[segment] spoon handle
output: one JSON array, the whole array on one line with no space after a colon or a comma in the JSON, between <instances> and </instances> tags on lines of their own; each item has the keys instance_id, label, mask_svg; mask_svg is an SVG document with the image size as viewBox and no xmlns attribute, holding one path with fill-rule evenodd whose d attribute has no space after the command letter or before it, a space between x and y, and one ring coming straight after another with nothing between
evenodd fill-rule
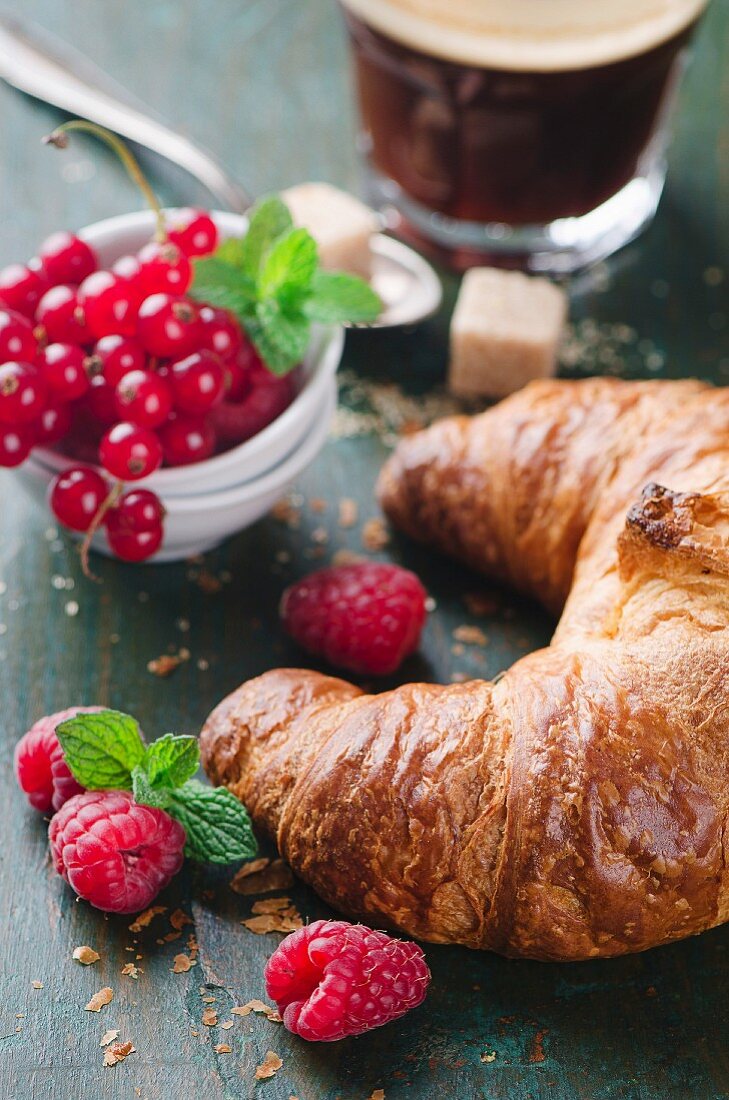
<instances>
[{"instance_id":1,"label":"spoon handle","mask_svg":"<svg viewBox=\"0 0 729 1100\"><path fill-rule=\"evenodd\" d=\"M97 123L154 152L183 168L207 188L222 207L237 213L244 213L252 203L251 198L228 174L213 156L150 115L149 110L78 52L37 27L3 14L0 18L0 77L19 90L73 115Z\"/></svg>"}]
</instances>

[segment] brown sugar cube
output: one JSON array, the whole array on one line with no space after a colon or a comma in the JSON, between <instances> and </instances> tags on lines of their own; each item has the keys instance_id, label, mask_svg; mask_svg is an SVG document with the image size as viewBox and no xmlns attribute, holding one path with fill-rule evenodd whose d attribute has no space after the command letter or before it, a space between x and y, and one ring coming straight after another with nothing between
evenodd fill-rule
<instances>
[{"instance_id":1,"label":"brown sugar cube","mask_svg":"<svg viewBox=\"0 0 729 1100\"><path fill-rule=\"evenodd\" d=\"M567 311L566 293L544 278L527 276L521 273L488 268L477 268L469 271L464 277L451 324L449 387L454 394L465 397L478 396L502 398L516 391L534 379L549 377L555 374L557 350Z\"/></svg>"},{"instance_id":2,"label":"brown sugar cube","mask_svg":"<svg viewBox=\"0 0 729 1100\"><path fill-rule=\"evenodd\" d=\"M379 230L378 215L354 196L327 183L309 182L294 186L284 191L282 197L290 210L295 224L308 229L318 244L322 266L328 270L343 270L369 279L371 272L371 236Z\"/></svg>"}]
</instances>

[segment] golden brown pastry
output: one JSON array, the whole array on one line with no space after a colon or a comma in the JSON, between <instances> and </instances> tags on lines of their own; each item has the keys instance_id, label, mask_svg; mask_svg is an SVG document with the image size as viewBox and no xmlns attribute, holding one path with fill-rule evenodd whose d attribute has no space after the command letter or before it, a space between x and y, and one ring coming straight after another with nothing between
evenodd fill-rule
<instances>
[{"instance_id":1,"label":"golden brown pastry","mask_svg":"<svg viewBox=\"0 0 729 1100\"><path fill-rule=\"evenodd\" d=\"M537 383L478 417L449 419L401 442L382 473L379 492L387 514L403 529L564 612L551 646L519 660L497 683L411 684L373 697L342 681L310 672L279 669L243 685L212 714L202 734L203 759L210 777L236 791L300 876L339 910L427 939L540 958L577 959L636 951L702 931L729 918L727 814L729 807L729 392L690 382L632 383L602 380Z\"/></svg>"}]
</instances>

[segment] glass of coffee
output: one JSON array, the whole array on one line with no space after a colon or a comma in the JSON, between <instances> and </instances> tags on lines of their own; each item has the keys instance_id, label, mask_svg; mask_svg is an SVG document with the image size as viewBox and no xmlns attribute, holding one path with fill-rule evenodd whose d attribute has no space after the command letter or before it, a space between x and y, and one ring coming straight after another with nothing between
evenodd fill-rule
<instances>
[{"instance_id":1,"label":"glass of coffee","mask_svg":"<svg viewBox=\"0 0 729 1100\"><path fill-rule=\"evenodd\" d=\"M693 31L708 0L342 0L352 46L361 121L360 141L367 165L371 201L389 214L396 231L435 248L459 268L486 261L544 271L569 272L604 257L636 236L652 219L663 187L669 116Z\"/></svg>"}]
</instances>

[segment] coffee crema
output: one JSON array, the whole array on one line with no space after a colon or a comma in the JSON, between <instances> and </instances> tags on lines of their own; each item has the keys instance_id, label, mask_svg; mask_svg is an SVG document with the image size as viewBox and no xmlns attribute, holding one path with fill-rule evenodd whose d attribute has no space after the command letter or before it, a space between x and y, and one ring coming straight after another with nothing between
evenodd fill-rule
<instances>
[{"instance_id":1,"label":"coffee crema","mask_svg":"<svg viewBox=\"0 0 729 1100\"><path fill-rule=\"evenodd\" d=\"M543 72L568 71L609 64L639 55L673 38L697 20L709 0L507 0L342 0L344 6L367 25L397 42L419 52L461 64L514 71Z\"/></svg>"}]
</instances>

